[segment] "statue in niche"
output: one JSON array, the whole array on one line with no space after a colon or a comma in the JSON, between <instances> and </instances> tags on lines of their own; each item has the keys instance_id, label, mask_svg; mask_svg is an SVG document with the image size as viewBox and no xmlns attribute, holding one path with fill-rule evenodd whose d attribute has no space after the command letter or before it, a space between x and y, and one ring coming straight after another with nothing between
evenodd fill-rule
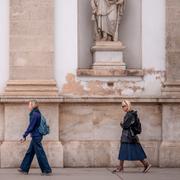
<instances>
[{"instance_id":1,"label":"statue in niche","mask_svg":"<svg viewBox=\"0 0 180 180\"><path fill-rule=\"evenodd\" d=\"M119 33L119 25L121 20L124 13L125 7L125 1L127 0L91 0L92 12L92 20L94 21L95 27L95 37L96 41L118 41Z\"/></svg>"}]
</instances>

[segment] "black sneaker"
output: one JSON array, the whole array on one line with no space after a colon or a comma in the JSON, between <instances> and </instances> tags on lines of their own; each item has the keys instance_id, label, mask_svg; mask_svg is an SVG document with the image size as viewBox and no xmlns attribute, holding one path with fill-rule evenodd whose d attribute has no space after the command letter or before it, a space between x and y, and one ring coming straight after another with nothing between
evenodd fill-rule
<instances>
[{"instance_id":1,"label":"black sneaker","mask_svg":"<svg viewBox=\"0 0 180 180\"><path fill-rule=\"evenodd\" d=\"M148 164L145 168L143 172L143 173L147 173L150 169L152 166L151 164Z\"/></svg>"},{"instance_id":2,"label":"black sneaker","mask_svg":"<svg viewBox=\"0 0 180 180\"><path fill-rule=\"evenodd\" d=\"M52 174L52 172L47 172L49 173L44 172L40 175L45 176L51 176Z\"/></svg>"},{"instance_id":3,"label":"black sneaker","mask_svg":"<svg viewBox=\"0 0 180 180\"><path fill-rule=\"evenodd\" d=\"M17 171L22 174L24 175L28 175L28 172L24 171L23 171L20 167Z\"/></svg>"},{"instance_id":4,"label":"black sneaker","mask_svg":"<svg viewBox=\"0 0 180 180\"><path fill-rule=\"evenodd\" d=\"M122 168L117 168L113 170L112 173L124 172L122 171L125 169Z\"/></svg>"}]
</instances>

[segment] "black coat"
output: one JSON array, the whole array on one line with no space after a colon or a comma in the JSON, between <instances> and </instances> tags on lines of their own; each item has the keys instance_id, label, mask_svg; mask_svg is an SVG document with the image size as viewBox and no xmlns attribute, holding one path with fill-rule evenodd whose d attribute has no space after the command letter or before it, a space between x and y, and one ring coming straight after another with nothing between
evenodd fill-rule
<instances>
[{"instance_id":1,"label":"black coat","mask_svg":"<svg viewBox=\"0 0 180 180\"><path fill-rule=\"evenodd\" d=\"M124 117L123 123L120 124L123 129L122 131L121 142L122 143L139 143L139 139L137 135L133 136L133 133L131 132L131 128L135 122L136 121L137 111L129 111L129 113L128 111Z\"/></svg>"}]
</instances>

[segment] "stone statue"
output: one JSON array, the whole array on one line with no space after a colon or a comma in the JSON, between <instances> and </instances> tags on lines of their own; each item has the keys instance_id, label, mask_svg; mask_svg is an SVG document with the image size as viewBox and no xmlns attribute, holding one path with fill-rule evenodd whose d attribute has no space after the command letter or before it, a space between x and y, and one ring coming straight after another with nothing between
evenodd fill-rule
<instances>
[{"instance_id":1,"label":"stone statue","mask_svg":"<svg viewBox=\"0 0 180 180\"><path fill-rule=\"evenodd\" d=\"M124 13L125 7L125 0L91 0L92 12L92 20L93 20L95 25L95 29L96 41L118 41L119 31L118 33L120 21Z\"/></svg>"}]
</instances>

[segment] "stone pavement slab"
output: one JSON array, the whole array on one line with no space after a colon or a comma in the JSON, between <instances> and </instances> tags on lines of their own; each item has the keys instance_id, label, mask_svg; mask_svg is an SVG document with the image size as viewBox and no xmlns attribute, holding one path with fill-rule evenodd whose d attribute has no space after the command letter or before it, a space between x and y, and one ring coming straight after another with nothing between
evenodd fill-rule
<instances>
[{"instance_id":1,"label":"stone pavement slab","mask_svg":"<svg viewBox=\"0 0 180 180\"><path fill-rule=\"evenodd\" d=\"M111 171L113 169L103 168L72 168L74 169L69 168L65 168L63 169L53 169L53 175L51 176L41 176L40 174L40 170L38 169L32 169L29 174L30 175L22 175L18 173L16 169L0 169L0 180L180 180L180 169L176 168L172 169L168 169L152 168L150 172L146 174L141 173L142 168L131 168L125 169L125 173L120 173L112 174Z\"/></svg>"}]
</instances>

